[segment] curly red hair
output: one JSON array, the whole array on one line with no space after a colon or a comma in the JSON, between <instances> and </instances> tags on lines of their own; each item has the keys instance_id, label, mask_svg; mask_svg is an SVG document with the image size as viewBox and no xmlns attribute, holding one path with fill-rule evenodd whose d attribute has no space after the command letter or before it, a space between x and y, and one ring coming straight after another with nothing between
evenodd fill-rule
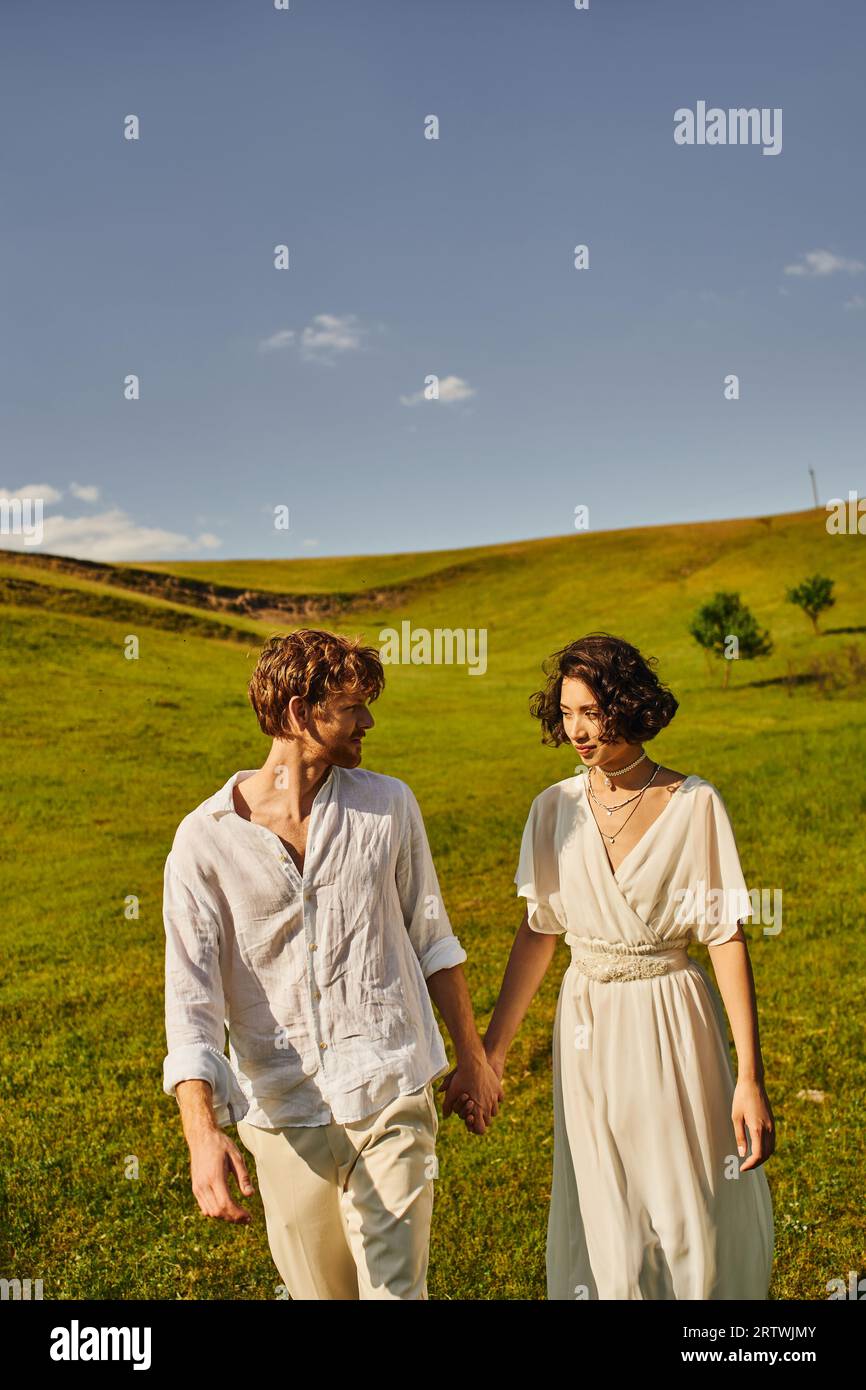
<instances>
[{"instance_id":1,"label":"curly red hair","mask_svg":"<svg viewBox=\"0 0 866 1390\"><path fill-rule=\"evenodd\" d=\"M262 649L248 686L249 698L263 733L273 738L284 737L285 715L290 699L295 695L305 699L314 707L321 707L335 694L346 689L360 688L368 702L377 699L384 687L385 677L379 653L375 648L363 645L361 637L347 638L324 630L300 629L288 635L272 637Z\"/></svg>"}]
</instances>

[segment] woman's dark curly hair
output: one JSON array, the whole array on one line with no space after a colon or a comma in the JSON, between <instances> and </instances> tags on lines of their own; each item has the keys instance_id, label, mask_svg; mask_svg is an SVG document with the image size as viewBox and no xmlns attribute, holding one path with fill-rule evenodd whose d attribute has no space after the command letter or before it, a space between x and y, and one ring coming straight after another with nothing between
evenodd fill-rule
<instances>
[{"instance_id":1,"label":"woman's dark curly hair","mask_svg":"<svg viewBox=\"0 0 866 1390\"><path fill-rule=\"evenodd\" d=\"M598 739L602 744L624 740L632 744L639 744L655 737L673 719L679 703L651 668L658 664L655 657L644 658L636 648L624 640L605 633L592 633L565 646L542 664L547 677L546 686L531 697L530 712L542 725L542 742L555 747L567 742L560 706L563 677L574 677L583 681L592 691L601 715Z\"/></svg>"}]
</instances>

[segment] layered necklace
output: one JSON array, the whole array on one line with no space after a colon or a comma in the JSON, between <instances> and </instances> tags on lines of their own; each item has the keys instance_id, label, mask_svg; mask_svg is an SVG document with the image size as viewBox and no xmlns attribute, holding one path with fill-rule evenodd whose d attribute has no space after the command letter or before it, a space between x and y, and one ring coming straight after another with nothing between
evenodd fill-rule
<instances>
[{"instance_id":1,"label":"layered necklace","mask_svg":"<svg viewBox=\"0 0 866 1390\"><path fill-rule=\"evenodd\" d=\"M632 796L613 806L606 806L596 795L593 789L591 775L595 768L591 767L587 780L587 787L594 802L610 816L634 802L638 803L646 790L654 780L662 764L656 764L653 772L647 783ZM616 769L610 774L605 773L603 769L598 769L602 774L606 788L610 789L612 785L612 779L636 767L648 756L644 752L631 763L624 767ZM628 821L638 808L637 803L631 812L613 835L607 835L598 827L604 839L613 844Z\"/></svg>"}]
</instances>

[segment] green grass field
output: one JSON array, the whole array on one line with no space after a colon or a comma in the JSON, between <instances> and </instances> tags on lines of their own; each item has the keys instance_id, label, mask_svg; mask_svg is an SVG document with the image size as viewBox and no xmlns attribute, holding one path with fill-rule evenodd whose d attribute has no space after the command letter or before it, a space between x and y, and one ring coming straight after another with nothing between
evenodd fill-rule
<instances>
[{"instance_id":1,"label":"green grass field","mask_svg":"<svg viewBox=\"0 0 866 1390\"><path fill-rule=\"evenodd\" d=\"M866 1074L862 1033L866 859L863 853L866 606L866 538L827 535L823 512L571 536L459 552L327 560L200 562L146 567L222 584L322 595L403 585L399 607L366 594L336 621L306 622L378 641L388 626L486 628L488 672L479 678L456 666L389 666L363 765L408 780L422 805L449 916L470 958L466 968L481 1030L488 1020L522 907L512 883L523 822L534 794L575 770L574 750L544 748L527 706L547 654L588 631L606 629L659 658L659 673L680 700L678 715L651 748L668 766L712 780L731 811L747 883L783 891L783 931L773 938L747 927L757 984L767 1085L778 1128L777 1152L767 1166L777 1227L773 1299L825 1299L828 1280L864 1272L862 1109ZM52 572L0 554L4 760L3 1062L3 1277L42 1279L45 1298L271 1299L278 1285L257 1196L250 1228L233 1228L202 1217L192 1194L177 1105L161 1091L163 985L162 868L178 821L237 769L260 765L267 751L244 693L259 643L277 627ZM551 1028L568 949L562 944L508 1059L505 1105L487 1137L471 1138L457 1118L441 1122L429 1289L435 1299L543 1299L545 1237L552 1155ZM697 605L721 589L738 591L776 643L772 656L735 665L727 692L686 630ZM784 591L817 570L834 578L836 599L817 636ZM124 659L129 634L139 637L139 659ZM141 902L137 919L124 916L128 894Z\"/></svg>"}]
</instances>

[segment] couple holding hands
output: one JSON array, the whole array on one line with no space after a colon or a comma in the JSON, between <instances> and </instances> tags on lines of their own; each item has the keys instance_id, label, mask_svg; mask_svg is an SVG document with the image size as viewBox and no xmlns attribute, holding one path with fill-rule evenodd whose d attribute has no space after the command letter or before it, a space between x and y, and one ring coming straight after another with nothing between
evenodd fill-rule
<instances>
[{"instance_id":1,"label":"couple holding hands","mask_svg":"<svg viewBox=\"0 0 866 1390\"><path fill-rule=\"evenodd\" d=\"M582 767L534 797L524 826L515 883L526 904L484 1040L479 1037L462 965L467 958L446 914L418 802L405 781L361 768L363 743L385 676L377 650L325 631L304 629L266 642L249 683L250 701L271 748L261 768L240 771L181 821L165 865L166 1033L163 1090L176 1096L189 1149L192 1189L203 1214L234 1223L251 1220L228 1186L233 1174L242 1198L255 1192L243 1154L225 1129L232 1124L255 1163L272 1257L292 1299L425 1299L439 1120L432 1087L440 1077L444 1114L458 1113L472 1133L483 1134L498 1112L507 1053L563 935L571 954L559 993L553 1036L553 1170L547 1241L547 1296L552 1299L766 1299L773 1257L773 1208L763 1165L774 1149L774 1122L764 1084L752 971L741 923L751 912L733 831L722 796L711 782L655 763L643 747L672 720L678 703L639 651L620 638L595 633L568 644L545 662L545 684L529 702L546 744L574 746ZM708 974L687 952L691 941L707 944L738 1054L734 1075L721 1000ZM451 1071L430 1000L444 1019L457 1059Z\"/></svg>"}]
</instances>

